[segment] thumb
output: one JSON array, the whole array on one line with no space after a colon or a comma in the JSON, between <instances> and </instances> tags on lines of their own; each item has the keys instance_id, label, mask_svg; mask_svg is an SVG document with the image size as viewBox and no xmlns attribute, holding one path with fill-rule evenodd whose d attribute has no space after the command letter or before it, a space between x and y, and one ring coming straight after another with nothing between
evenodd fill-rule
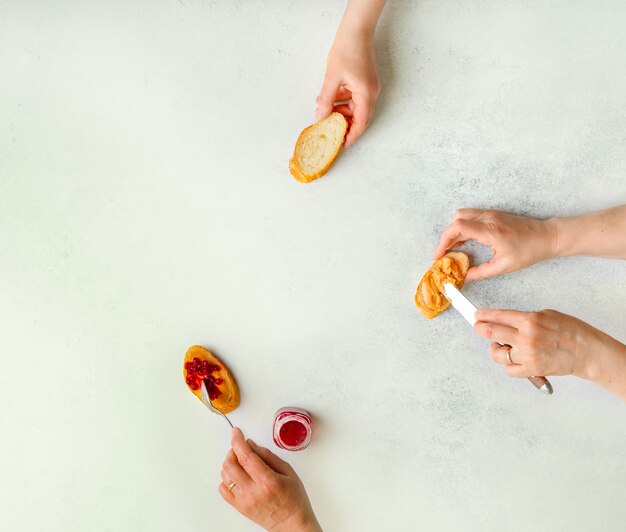
<instances>
[{"instance_id":1,"label":"thumb","mask_svg":"<svg viewBox=\"0 0 626 532\"><path fill-rule=\"evenodd\" d=\"M334 104L340 85L340 80L326 76L322 87L320 93L316 99L317 108L316 111L316 116L318 120L320 120L328 116L333 110Z\"/></svg>"},{"instance_id":2,"label":"thumb","mask_svg":"<svg viewBox=\"0 0 626 532\"><path fill-rule=\"evenodd\" d=\"M258 445L252 440L248 439L247 441L254 452L270 467L279 474L287 475L293 473L293 470L289 463L286 462L266 448Z\"/></svg>"},{"instance_id":3,"label":"thumb","mask_svg":"<svg viewBox=\"0 0 626 532\"><path fill-rule=\"evenodd\" d=\"M491 261L483 263L475 267L469 269L465 280L468 282L483 279L497 275L503 273L503 269L501 265L495 260L491 260Z\"/></svg>"}]
</instances>

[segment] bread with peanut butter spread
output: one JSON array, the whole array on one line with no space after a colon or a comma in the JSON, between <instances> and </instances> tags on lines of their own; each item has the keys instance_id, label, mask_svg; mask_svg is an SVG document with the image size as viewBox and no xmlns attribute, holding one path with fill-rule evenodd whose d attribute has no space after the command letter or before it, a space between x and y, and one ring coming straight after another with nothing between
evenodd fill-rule
<instances>
[{"instance_id":1,"label":"bread with peanut butter spread","mask_svg":"<svg viewBox=\"0 0 626 532\"><path fill-rule=\"evenodd\" d=\"M415 302L417 307L422 315L429 319L433 318L448 308L450 303L443 293L443 285L446 283L454 284L459 290L462 288L469 266L469 257L465 254L461 252L449 252L442 257L434 262L430 269L424 274L418 285L415 297Z\"/></svg>"},{"instance_id":2,"label":"bread with peanut butter spread","mask_svg":"<svg viewBox=\"0 0 626 532\"><path fill-rule=\"evenodd\" d=\"M337 112L332 112L328 117L304 129L297 140L292 158L289 163L289 169L294 178L303 183L308 183L324 175L335 160L344 141L348 125L344 116Z\"/></svg>"}]
</instances>

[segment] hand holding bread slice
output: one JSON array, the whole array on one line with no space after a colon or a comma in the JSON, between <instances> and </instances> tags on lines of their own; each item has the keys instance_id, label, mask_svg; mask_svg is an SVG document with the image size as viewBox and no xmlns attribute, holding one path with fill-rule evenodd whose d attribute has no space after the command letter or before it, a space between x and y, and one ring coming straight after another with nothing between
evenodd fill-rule
<instances>
[{"instance_id":1,"label":"hand holding bread slice","mask_svg":"<svg viewBox=\"0 0 626 532\"><path fill-rule=\"evenodd\" d=\"M303 183L308 183L324 175L335 160L343 144L348 127L348 123L343 115L337 112L333 112L327 117L303 130L297 140L293 156L290 161L289 166L290 171L294 178Z\"/></svg>"}]
</instances>

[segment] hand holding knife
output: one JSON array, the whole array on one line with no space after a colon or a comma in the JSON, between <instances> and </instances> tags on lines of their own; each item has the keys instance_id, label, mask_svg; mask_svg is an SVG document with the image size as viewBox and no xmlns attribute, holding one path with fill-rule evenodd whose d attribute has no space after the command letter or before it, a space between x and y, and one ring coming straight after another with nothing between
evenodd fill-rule
<instances>
[{"instance_id":1,"label":"hand holding knife","mask_svg":"<svg viewBox=\"0 0 626 532\"><path fill-rule=\"evenodd\" d=\"M457 287L450 283L443 284L443 292L446 298L450 301L452 305L472 327L476 324L475 313L478 309L459 291ZM527 378L540 392L550 395L554 392L551 384L544 376L532 376ZM510 352L511 346L504 344L497 343L505 348L506 346Z\"/></svg>"}]
</instances>

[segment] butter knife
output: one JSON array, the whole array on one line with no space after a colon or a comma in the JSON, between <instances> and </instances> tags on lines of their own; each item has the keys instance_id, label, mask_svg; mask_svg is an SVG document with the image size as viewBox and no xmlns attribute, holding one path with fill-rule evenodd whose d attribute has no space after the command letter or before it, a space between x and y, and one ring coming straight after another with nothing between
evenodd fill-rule
<instances>
[{"instance_id":1,"label":"butter knife","mask_svg":"<svg viewBox=\"0 0 626 532\"><path fill-rule=\"evenodd\" d=\"M456 286L450 283L443 284L443 291L446 298L450 301L452 305L471 326L473 327L476 322L475 315L477 309L459 290ZM537 389L543 393L549 395L553 395L553 388L550 382L544 376L532 376L527 378L533 385ZM501 346L511 348L511 346L497 342Z\"/></svg>"}]
</instances>

